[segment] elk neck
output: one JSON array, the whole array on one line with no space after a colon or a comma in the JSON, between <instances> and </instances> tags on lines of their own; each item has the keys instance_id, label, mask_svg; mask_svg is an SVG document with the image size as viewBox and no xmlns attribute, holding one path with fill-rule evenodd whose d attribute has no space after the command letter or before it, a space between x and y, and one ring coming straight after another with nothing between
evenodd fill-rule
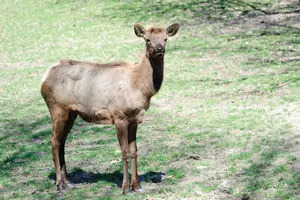
<instances>
[{"instance_id":1,"label":"elk neck","mask_svg":"<svg viewBox=\"0 0 300 200\"><path fill-rule=\"evenodd\" d=\"M138 63L139 67L138 66L139 69L136 74L135 79L136 77L136 83L138 88L142 89L145 94L150 97L152 96L159 91L163 81L164 71L164 56L161 56L153 57L148 54L146 54L142 59L140 63Z\"/></svg>"},{"instance_id":2,"label":"elk neck","mask_svg":"<svg viewBox=\"0 0 300 200\"><path fill-rule=\"evenodd\" d=\"M156 92L158 92L161 86L163 81L164 69L164 56L153 57L149 56L148 58L150 62L152 70L152 79L154 88Z\"/></svg>"}]
</instances>

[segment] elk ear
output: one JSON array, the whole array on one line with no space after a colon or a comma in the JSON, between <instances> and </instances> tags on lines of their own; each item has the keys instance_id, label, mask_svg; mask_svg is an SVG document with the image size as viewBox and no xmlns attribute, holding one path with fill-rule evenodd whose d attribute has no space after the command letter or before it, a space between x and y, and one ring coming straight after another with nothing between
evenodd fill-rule
<instances>
[{"instance_id":1,"label":"elk ear","mask_svg":"<svg viewBox=\"0 0 300 200\"><path fill-rule=\"evenodd\" d=\"M179 24L177 23L170 25L166 30L167 35L170 36L174 36L177 32L179 29Z\"/></svg>"},{"instance_id":2,"label":"elk ear","mask_svg":"<svg viewBox=\"0 0 300 200\"><path fill-rule=\"evenodd\" d=\"M134 27L135 34L139 37L143 37L144 36L146 31L145 28L144 28L140 25L139 24L135 24Z\"/></svg>"}]
</instances>

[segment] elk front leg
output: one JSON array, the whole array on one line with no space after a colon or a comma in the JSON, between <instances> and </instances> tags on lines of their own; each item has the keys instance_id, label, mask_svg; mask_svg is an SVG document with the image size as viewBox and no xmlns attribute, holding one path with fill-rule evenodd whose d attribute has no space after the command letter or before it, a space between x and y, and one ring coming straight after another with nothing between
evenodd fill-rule
<instances>
[{"instance_id":1,"label":"elk front leg","mask_svg":"<svg viewBox=\"0 0 300 200\"><path fill-rule=\"evenodd\" d=\"M123 194L129 192L129 184L128 165L128 151L129 153L128 146L128 122L124 121L117 121L115 123L117 131L117 135L120 146L122 152L123 164L123 182L122 184Z\"/></svg>"},{"instance_id":2,"label":"elk front leg","mask_svg":"<svg viewBox=\"0 0 300 200\"><path fill-rule=\"evenodd\" d=\"M128 127L128 138L129 148L131 159L132 176L131 179L131 187L133 191L138 191L139 189L139 182L137 170L137 146L136 141L137 123L135 122L131 123L130 123Z\"/></svg>"}]
</instances>

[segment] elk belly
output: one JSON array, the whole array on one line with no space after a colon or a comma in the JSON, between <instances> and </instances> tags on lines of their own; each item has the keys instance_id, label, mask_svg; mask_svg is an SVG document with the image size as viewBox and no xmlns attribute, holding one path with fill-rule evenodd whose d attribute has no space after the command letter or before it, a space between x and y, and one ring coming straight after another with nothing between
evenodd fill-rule
<instances>
[{"instance_id":1,"label":"elk belly","mask_svg":"<svg viewBox=\"0 0 300 200\"><path fill-rule=\"evenodd\" d=\"M114 119L109 110L102 109L100 110L95 111L91 112L87 112L79 111L78 112L80 116L83 120L91 123L102 124L114 124Z\"/></svg>"},{"instance_id":2,"label":"elk belly","mask_svg":"<svg viewBox=\"0 0 300 200\"><path fill-rule=\"evenodd\" d=\"M101 109L102 110L97 110L95 113L95 121L93 122L100 124L114 124L114 121L113 116L112 116L110 111L109 110Z\"/></svg>"}]
</instances>

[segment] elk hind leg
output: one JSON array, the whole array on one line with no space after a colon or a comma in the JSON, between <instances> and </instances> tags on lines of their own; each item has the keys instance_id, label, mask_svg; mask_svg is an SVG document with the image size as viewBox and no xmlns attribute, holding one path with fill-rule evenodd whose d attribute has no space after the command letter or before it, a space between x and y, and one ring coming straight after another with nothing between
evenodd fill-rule
<instances>
[{"instance_id":1,"label":"elk hind leg","mask_svg":"<svg viewBox=\"0 0 300 200\"><path fill-rule=\"evenodd\" d=\"M64 153L63 153L66 137L65 133L66 133L68 121L69 121L69 111L61 108L59 107L55 107L49 112L51 112L52 122L52 134L51 138L52 154L54 165L56 169L56 183L57 189L61 191L67 187L66 182L66 174L64 157Z\"/></svg>"},{"instance_id":2,"label":"elk hind leg","mask_svg":"<svg viewBox=\"0 0 300 200\"><path fill-rule=\"evenodd\" d=\"M61 139L60 145L59 148L59 155L61 174L62 182L65 187L70 185L67 176L66 164L65 159L65 145L67 137L70 131L73 126L75 120L78 114L76 112L72 111L70 111L68 115L68 118L64 128L63 136Z\"/></svg>"}]
</instances>

